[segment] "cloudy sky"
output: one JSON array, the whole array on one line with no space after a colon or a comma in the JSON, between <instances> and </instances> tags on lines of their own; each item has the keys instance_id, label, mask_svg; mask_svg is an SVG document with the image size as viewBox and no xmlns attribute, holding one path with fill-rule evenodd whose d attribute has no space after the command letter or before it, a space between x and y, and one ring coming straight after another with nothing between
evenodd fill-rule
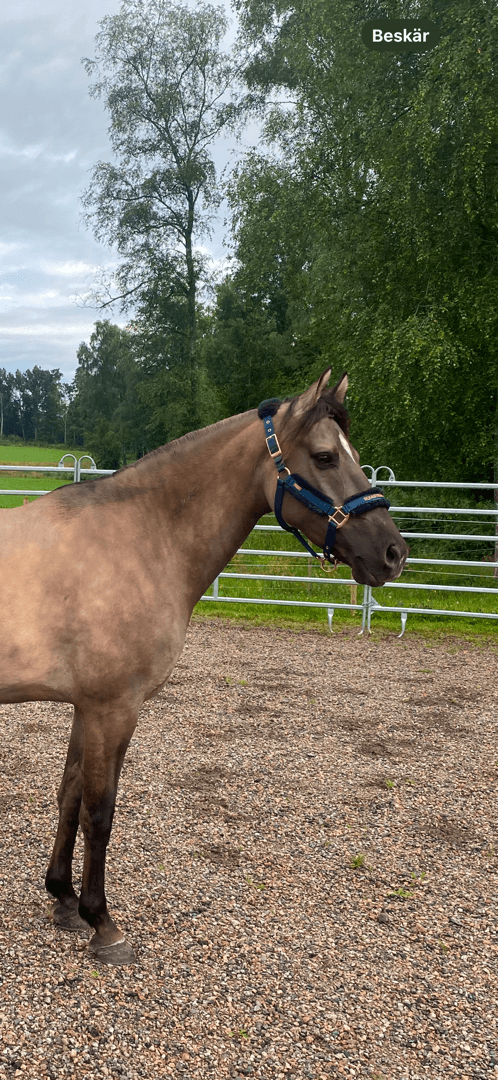
<instances>
[{"instance_id":1,"label":"cloudy sky","mask_svg":"<svg viewBox=\"0 0 498 1080\"><path fill-rule=\"evenodd\" d=\"M32 369L35 364L46 369L60 368L65 382L72 380L76 366L76 350L81 340L88 340L99 312L78 306L71 297L86 293L97 267L115 265L114 252L96 243L81 221L80 195L89 183L92 166L99 160L109 160L108 119L101 101L89 98L89 81L80 58L94 56L94 39L101 19L120 10L118 0L17 0L16 5L6 6L0 16L1 38L0 75L3 104L0 123L0 160L3 177L0 204L0 366L8 371ZM224 230L221 221L209 249L214 260L222 260ZM227 162L229 147L220 147L216 156L219 169ZM123 315L106 312L106 316L123 325Z\"/></svg>"}]
</instances>

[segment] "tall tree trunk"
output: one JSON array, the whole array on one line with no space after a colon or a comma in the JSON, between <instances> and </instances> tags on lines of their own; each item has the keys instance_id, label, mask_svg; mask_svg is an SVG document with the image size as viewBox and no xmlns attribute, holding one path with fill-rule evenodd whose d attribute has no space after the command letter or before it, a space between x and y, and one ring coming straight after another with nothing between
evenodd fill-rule
<instances>
[{"instance_id":1,"label":"tall tree trunk","mask_svg":"<svg viewBox=\"0 0 498 1080\"><path fill-rule=\"evenodd\" d=\"M192 429L199 427L198 391L196 365L196 279L192 240L194 221L195 202L192 190L189 188L187 193L188 203L188 210L187 227L185 235L186 260L187 268L187 359L190 390L190 425Z\"/></svg>"}]
</instances>

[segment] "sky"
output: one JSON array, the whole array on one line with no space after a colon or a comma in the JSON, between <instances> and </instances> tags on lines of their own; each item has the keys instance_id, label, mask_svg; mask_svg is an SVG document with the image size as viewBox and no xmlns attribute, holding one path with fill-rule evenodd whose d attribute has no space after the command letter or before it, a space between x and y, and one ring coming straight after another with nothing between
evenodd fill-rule
<instances>
[{"instance_id":1,"label":"sky","mask_svg":"<svg viewBox=\"0 0 498 1080\"><path fill-rule=\"evenodd\" d=\"M116 252L96 242L81 220L81 194L89 184L94 163L111 159L107 130L109 121L101 101L90 98L88 88L90 82L80 58L94 56L94 39L101 19L118 12L120 3L113 0L17 0L16 5L5 6L0 16L2 51L0 58L0 92L2 100L0 120L0 367L12 372L34 368L59 369L65 382L71 382L77 365L76 351L80 342L89 340L96 319L110 318L121 326L127 321L117 307L104 313L80 305L73 299L88 292L97 269L116 266ZM215 265L225 256L222 211L208 250ZM214 156L219 171L228 162L230 147L220 144Z\"/></svg>"}]
</instances>

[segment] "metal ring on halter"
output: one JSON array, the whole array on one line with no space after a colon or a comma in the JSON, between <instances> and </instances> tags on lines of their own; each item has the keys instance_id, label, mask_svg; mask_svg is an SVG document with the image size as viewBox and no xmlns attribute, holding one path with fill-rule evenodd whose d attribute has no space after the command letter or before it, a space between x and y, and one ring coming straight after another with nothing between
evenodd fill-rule
<instances>
[{"instance_id":1,"label":"metal ring on halter","mask_svg":"<svg viewBox=\"0 0 498 1080\"><path fill-rule=\"evenodd\" d=\"M340 559L334 559L333 565L326 565L327 561L325 556L323 556L318 558L323 571L330 574L334 573L340 563Z\"/></svg>"}]
</instances>

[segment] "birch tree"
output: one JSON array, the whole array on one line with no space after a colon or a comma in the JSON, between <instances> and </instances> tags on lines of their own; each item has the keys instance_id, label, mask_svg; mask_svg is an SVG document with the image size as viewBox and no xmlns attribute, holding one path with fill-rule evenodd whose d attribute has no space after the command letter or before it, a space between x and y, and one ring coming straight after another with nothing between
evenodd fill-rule
<instances>
[{"instance_id":1,"label":"birch tree","mask_svg":"<svg viewBox=\"0 0 498 1080\"><path fill-rule=\"evenodd\" d=\"M200 3L194 9L171 0L125 0L118 14L103 19L96 39L96 58L84 60L87 73L94 79L89 94L102 100L110 118L109 134L114 161L96 163L90 185L83 198L85 218L98 240L116 247L121 260L113 283L103 278L94 295L102 308L118 299L124 311L134 307L146 322L152 309L159 333L161 311L165 309L164 345L157 355L159 379L166 397L167 372L180 365L186 395L191 403L186 427L196 425L197 368L196 351L198 293L208 269L197 245L210 234L211 220L220 200L213 154L214 143L237 118L237 106L230 96L235 77L233 61L220 47L228 25L223 9ZM164 302L159 307L152 299L159 295ZM154 390L156 404L159 385Z\"/></svg>"}]
</instances>

